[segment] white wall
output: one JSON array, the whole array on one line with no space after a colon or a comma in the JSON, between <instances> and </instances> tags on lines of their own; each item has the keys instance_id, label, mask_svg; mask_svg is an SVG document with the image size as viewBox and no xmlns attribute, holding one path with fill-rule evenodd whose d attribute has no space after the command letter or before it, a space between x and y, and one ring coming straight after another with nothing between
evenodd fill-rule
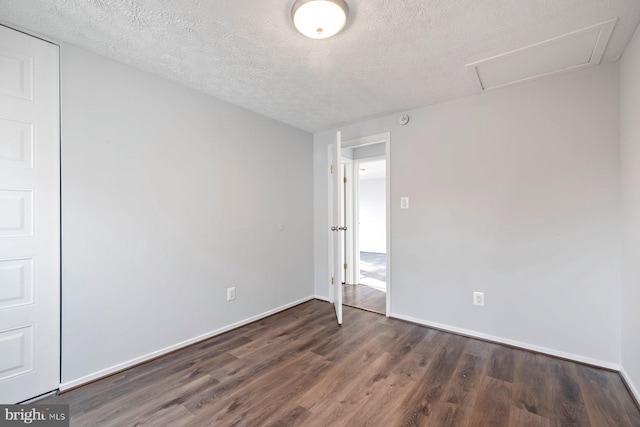
<instances>
[{"instance_id":1,"label":"white wall","mask_svg":"<svg viewBox=\"0 0 640 427\"><path fill-rule=\"evenodd\" d=\"M312 135L70 45L61 46L63 245L63 289L62 362L63 386L81 382L180 343L313 295L312 214ZM226 287L237 286L237 301L226 302Z\"/></svg>"},{"instance_id":2,"label":"white wall","mask_svg":"<svg viewBox=\"0 0 640 427\"><path fill-rule=\"evenodd\" d=\"M386 253L386 178L379 179L361 179L359 182L359 250L363 252Z\"/></svg>"},{"instance_id":3,"label":"white wall","mask_svg":"<svg viewBox=\"0 0 640 427\"><path fill-rule=\"evenodd\" d=\"M620 63L620 91L621 105L620 109L622 176L621 180L623 200L623 223L622 234L623 238L622 263L622 357L623 373L634 390L636 396L640 401L640 309L638 305L640 298L640 30L636 30L635 35L628 46Z\"/></svg>"},{"instance_id":4,"label":"white wall","mask_svg":"<svg viewBox=\"0 0 640 427\"><path fill-rule=\"evenodd\" d=\"M618 63L612 63L408 112L412 119L407 126L398 125L397 114L340 128L344 140L391 131L391 301L391 311L394 315L612 367L617 367L620 361L619 128ZM335 130L314 134L315 196L315 293L328 296L326 146L335 138ZM486 307L472 306L472 291L486 292ZM399 210L400 196L410 196L410 210Z\"/></svg>"},{"instance_id":5,"label":"white wall","mask_svg":"<svg viewBox=\"0 0 640 427\"><path fill-rule=\"evenodd\" d=\"M384 143L378 143L357 147L348 150L353 150L352 159L364 159L372 157L384 157L386 148Z\"/></svg>"}]
</instances>

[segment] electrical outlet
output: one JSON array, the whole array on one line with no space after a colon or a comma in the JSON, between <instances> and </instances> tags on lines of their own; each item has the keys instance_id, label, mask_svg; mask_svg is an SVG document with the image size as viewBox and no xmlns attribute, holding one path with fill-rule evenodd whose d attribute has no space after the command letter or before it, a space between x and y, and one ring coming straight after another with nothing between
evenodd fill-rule
<instances>
[{"instance_id":1,"label":"electrical outlet","mask_svg":"<svg viewBox=\"0 0 640 427\"><path fill-rule=\"evenodd\" d=\"M235 287L231 287L227 289L227 301L230 301L235 300L236 296L236 289Z\"/></svg>"},{"instance_id":2,"label":"electrical outlet","mask_svg":"<svg viewBox=\"0 0 640 427\"><path fill-rule=\"evenodd\" d=\"M482 292L473 292L473 304L479 306L484 306L484 293Z\"/></svg>"},{"instance_id":3,"label":"electrical outlet","mask_svg":"<svg viewBox=\"0 0 640 427\"><path fill-rule=\"evenodd\" d=\"M409 197L401 197L401 203L400 205L401 209L409 209Z\"/></svg>"}]
</instances>

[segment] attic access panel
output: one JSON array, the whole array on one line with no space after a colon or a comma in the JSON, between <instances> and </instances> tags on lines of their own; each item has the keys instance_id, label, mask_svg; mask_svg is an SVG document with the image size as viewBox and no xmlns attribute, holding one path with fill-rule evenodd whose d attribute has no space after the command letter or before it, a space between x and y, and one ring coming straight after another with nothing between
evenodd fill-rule
<instances>
[{"instance_id":1,"label":"attic access panel","mask_svg":"<svg viewBox=\"0 0 640 427\"><path fill-rule=\"evenodd\" d=\"M533 80L564 72L570 71L600 63L612 32L618 18L608 21L503 54L472 63L467 65L478 92Z\"/></svg>"}]
</instances>

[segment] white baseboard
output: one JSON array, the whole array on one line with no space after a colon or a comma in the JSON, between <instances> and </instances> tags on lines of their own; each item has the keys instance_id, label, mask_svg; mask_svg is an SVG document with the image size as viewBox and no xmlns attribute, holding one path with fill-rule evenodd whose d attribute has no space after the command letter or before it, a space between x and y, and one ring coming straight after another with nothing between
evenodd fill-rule
<instances>
[{"instance_id":1,"label":"white baseboard","mask_svg":"<svg viewBox=\"0 0 640 427\"><path fill-rule=\"evenodd\" d=\"M528 350L549 355L582 363L616 371L620 371L620 365L613 363L590 358L526 343L508 339L479 332L415 318L394 313L390 313L389 316L395 318L454 333L474 338L477 338Z\"/></svg>"},{"instance_id":2,"label":"white baseboard","mask_svg":"<svg viewBox=\"0 0 640 427\"><path fill-rule=\"evenodd\" d=\"M332 301L328 298L323 296L315 295L314 295L313 299L317 299L322 301L331 303Z\"/></svg>"},{"instance_id":3,"label":"white baseboard","mask_svg":"<svg viewBox=\"0 0 640 427\"><path fill-rule=\"evenodd\" d=\"M246 319L204 334L161 349L93 373L71 381L60 384L60 391L68 390L96 380L145 362L171 352L229 331L285 310L316 298L313 295L293 302Z\"/></svg>"},{"instance_id":4,"label":"white baseboard","mask_svg":"<svg viewBox=\"0 0 640 427\"><path fill-rule=\"evenodd\" d=\"M623 366L622 366L620 370L620 374L636 401L636 403L640 405L640 393L625 370Z\"/></svg>"}]
</instances>

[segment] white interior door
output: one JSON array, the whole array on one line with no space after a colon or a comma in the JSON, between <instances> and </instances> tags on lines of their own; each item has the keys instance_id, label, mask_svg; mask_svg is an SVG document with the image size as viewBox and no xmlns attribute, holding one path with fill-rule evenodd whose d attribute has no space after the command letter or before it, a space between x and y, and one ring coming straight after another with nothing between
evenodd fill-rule
<instances>
[{"instance_id":1,"label":"white interior door","mask_svg":"<svg viewBox=\"0 0 640 427\"><path fill-rule=\"evenodd\" d=\"M341 278L343 273L343 258L342 260L344 229L345 229L344 218L342 211L343 195L343 177L341 161L341 132L337 131L336 142L333 152L332 167L333 213L332 238L333 276L333 294L335 310L338 324L342 324L342 282Z\"/></svg>"},{"instance_id":2,"label":"white interior door","mask_svg":"<svg viewBox=\"0 0 640 427\"><path fill-rule=\"evenodd\" d=\"M58 46L4 27L0 25L0 404L10 404L23 401L59 388L60 375L60 210L59 105Z\"/></svg>"}]
</instances>

